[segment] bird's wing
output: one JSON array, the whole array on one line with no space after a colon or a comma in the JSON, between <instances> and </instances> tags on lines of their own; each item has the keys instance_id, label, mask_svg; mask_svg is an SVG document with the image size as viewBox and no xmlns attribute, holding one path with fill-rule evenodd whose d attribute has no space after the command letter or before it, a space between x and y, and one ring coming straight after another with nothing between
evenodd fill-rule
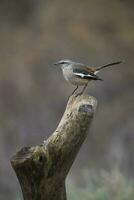
<instances>
[{"instance_id":1,"label":"bird's wing","mask_svg":"<svg viewBox=\"0 0 134 200\"><path fill-rule=\"evenodd\" d=\"M73 67L73 69L74 75L83 79L88 79L99 80L103 80L101 79L96 75L95 75L93 70L83 65L79 65L81 66L77 65Z\"/></svg>"}]
</instances>

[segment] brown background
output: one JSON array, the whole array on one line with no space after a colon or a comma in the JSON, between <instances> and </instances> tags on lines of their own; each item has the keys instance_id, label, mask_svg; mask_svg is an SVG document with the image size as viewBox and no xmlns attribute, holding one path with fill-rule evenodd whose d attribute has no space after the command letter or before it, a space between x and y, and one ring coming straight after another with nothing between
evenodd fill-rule
<instances>
[{"instance_id":1,"label":"brown background","mask_svg":"<svg viewBox=\"0 0 134 200\"><path fill-rule=\"evenodd\" d=\"M91 131L77 158L71 172L70 177L78 183L82 180L81 170L87 168L89 173L93 170L98 171L113 168L116 164L122 172L122 173L132 178L134 177L134 122L133 118L134 108L134 25L134 3L130 0L100 0L70 0L66 1L58 0L22 0L1 0L0 3L0 199L5 200L9 199L12 200L16 199L20 190L18 182L10 164L10 157L23 146L30 146L39 144L53 132L57 125L63 113L68 97L74 88L64 80L60 69L53 66L53 63L61 59L70 59L87 64L98 66L113 61L122 60L123 64L101 72L100 77L105 80L102 82L92 82L86 92L96 97L99 102L99 107L94 120Z\"/></svg>"}]
</instances>

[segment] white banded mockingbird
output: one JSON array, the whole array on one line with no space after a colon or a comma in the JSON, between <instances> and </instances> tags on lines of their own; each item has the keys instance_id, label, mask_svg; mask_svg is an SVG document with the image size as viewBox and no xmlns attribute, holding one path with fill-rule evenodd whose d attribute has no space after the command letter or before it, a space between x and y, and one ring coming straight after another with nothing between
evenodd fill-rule
<instances>
[{"instance_id":1,"label":"white banded mockingbird","mask_svg":"<svg viewBox=\"0 0 134 200\"><path fill-rule=\"evenodd\" d=\"M76 87L73 92L72 94L74 94L76 90L77 90L79 86L84 86L82 90L79 94L83 94L83 93L87 86L89 82L89 81L94 80L102 80L98 75L97 77L98 72L104 68L114 65L120 64L122 62L120 61L119 61L111 63L97 67L90 67L81 63L79 63L69 60L61 60L56 63L53 64L61 66L64 78L69 82L74 85L76 85Z\"/></svg>"}]
</instances>

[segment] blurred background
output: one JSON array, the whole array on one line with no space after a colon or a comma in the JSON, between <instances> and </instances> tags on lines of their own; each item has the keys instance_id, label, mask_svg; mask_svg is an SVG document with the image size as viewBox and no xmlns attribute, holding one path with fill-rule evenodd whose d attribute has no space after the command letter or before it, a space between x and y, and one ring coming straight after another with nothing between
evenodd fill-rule
<instances>
[{"instance_id":1,"label":"blurred background","mask_svg":"<svg viewBox=\"0 0 134 200\"><path fill-rule=\"evenodd\" d=\"M66 1L58 0L53 1L47 0L0 0L0 109L0 200L15 200L22 199L20 187L13 169L11 168L10 159L18 150L25 146L31 146L42 143L42 141L50 136L57 126L64 111L69 96L74 88L66 82L62 76L60 68L53 66L53 63L61 59L70 59L93 66L97 66L115 61L122 60L123 64L104 70L99 76L105 81L101 82L92 82L88 87L86 93L95 96L98 100L99 106L93 122L92 127L86 140L80 151L67 179L67 191L68 199L73 200L77 199L80 200L134 200L134 117L134 53L134 1L130 0L82 0L70 0Z\"/></svg>"}]
</instances>

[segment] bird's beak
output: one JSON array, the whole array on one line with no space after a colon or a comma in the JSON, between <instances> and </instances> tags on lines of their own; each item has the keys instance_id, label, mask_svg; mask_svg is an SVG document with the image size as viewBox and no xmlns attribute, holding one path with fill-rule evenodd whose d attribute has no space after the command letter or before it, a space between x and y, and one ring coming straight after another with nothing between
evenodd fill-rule
<instances>
[{"instance_id":1,"label":"bird's beak","mask_svg":"<svg viewBox=\"0 0 134 200\"><path fill-rule=\"evenodd\" d=\"M58 63L54 63L53 65L58 65L60 63L56 62Z\"/></svg>"}]
</instances>

